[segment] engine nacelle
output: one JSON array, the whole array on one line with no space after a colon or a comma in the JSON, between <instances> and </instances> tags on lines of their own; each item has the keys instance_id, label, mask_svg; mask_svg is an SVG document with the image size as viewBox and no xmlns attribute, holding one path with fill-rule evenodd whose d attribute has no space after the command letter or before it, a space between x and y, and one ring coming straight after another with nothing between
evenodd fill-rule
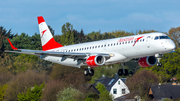
<instances>
[{"instance_id":1,"label":"engine nacelle","mask_svg":"<svg viewBox=\"0 0 180 101\"><path fill-rule=\"evenodd\" d=\"M154 66L157 62L157 58L154 56L150 56L146 57L143 57L139 59L138 64L142 67L149 67Z\"/></svg>"},{"instance_id":2,"label":"engine nacelle","mask_svg":"<svg viewBox=\"0 0 180 101\"><path fill-rule=\"evenodd\" d=\"M100 55L96 55L92 56L89 56L86 60L86 64L91 67L93 67L100 66L105 64L105 60L106 60L104 56Z\"/></svg>"}]
</instances>

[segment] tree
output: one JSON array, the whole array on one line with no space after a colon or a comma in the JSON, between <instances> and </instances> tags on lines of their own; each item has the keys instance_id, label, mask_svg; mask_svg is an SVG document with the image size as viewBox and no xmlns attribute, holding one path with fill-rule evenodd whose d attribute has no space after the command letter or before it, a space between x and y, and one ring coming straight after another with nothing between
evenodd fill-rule
<instances>
[{"instance_id":1,"label":"tree","mask_svg":"<svg viewBox=\"0 0 180 101\"><path fill-rule=\"evenodd\" d=\"M27 92L23 93L20 93L16 96L18 96L18 101L33 101L31 100L36 101L40 101L40 100L42 97L42 90L44 87L44 83L39 86L35 84L35 86L30 88L28 88Z\"/></svg>"},{"instance_id":2,"label":"tree","mask_svg":"<svg viewBox=\"0 0 180 101\"><path fill-rule=\"evenodd\" d=\"M180 58L180 49L177 49L175 52L171 53L164 54L163 57L162 56L160 63L161 61L162 65L163 66L159 67L155 65L151 67L147 68L147 69L151 70L158 75L158 76L160 80L160 82L166 82L171 81L169 80L173 77L177 77L179 82L180 80L180 62L179 64Z\"/></svg>"},{"instance_id":3,"label":"tree","mask_svg":"<svg viewBox=\"0 0 180 101\"><path fill-rule=\"evenodd\" d=\"M101 35L99 30L99 32L96 32L92 31L92 32L87 35L87 36L91 38L91 40L96 41L101 39L99 39L100 37L99 36Z\"/></svg>"},{"instance_id":4,"label":"tree","mask_svg":"<svg viewBox=\"0 0 180 101\"><path fill-rule=\"evenodd\" d=\"M78 30L73 30L74 36L74 42L75 44L80 43L86 42L85 41L85 36L83 31L82 28L80 32L76 31Z\"/></svg>"},{"instance_id":5,"label":"tree","mask_svg":"<svg viewBox=\"0 0 180 101\"><path fill-rule=\"evenodd\" d=\"M11 28L8 32L4 27L0 26L0 56L3 57L3 55L2 54L5 49L4 42L3 41L7 38L13 38L13 36L15 35L11 34Z\"/></svg>"},{"instance_id":6,"label":"tree","mask_svg":"<svg viewBox=\"0 0 180 101\"><path fill-rule=\"evenodd\" d=\"M158 32L159 31L151 30L146 30L142 31L140 30L135 33L137 34L142 34L154 32Z\"/></svg>"},{"instance_id":7,"label":"tree","mask_svg":"<svg viewBox=\"0 0 180 101\"><path fill-rule=\"evenodd\" d=\"M177 28L172 28L170 29L168 34L171 39L173 40L176 45L176 48L179 48L179 44L180 32L180 27L175 27Z\"/></svg>"},{"instance_id":8,"label":"tree","mask_svg":"<svg viewBox=\"0 0 180 101\"><path fill-rule=\"evenodd\" d=\"M57 99L56 95L57 95L59 91L63 90L64 87L67 87L67 85L64 81L63 83L63 80L59 79L56 80L52 79L50 80L48 80L45 85L42 96L42 101L56 101Z\"/></svg>"},{"instance_id":9,"label":"tree","mask_svg":"<svg viewBox=\"0 0 180 101\"><path fill-rule=\"evenodd\" d=\"M126 83L128 87L131 92L130 95L131 97L138 96L139 96L144 99L148 99L148 92L151 85L157 85L159 82L158 76L156 76L153 72L149 70L144 69L142 70L141 70L136 73L131 77L127 78L127 79Z\"/></svg>"},{"instance_id":10,"label":"tree","mask_svg":"<svg viewBox=\"0 0 180 101\"><path fill-rule=\"evenodd\" d=\"M73 29L73 25L72 25L68 22L62 26L62 29L61 33L62 31L61 40L61 44L63 45L67 45L74 44L74 36Z\"/></svg>"},{"instance_id":11,"label":"tree","mask_svg":"<svg viewBox=\"0 0 180 101\"><path fill-rule=\"evenodd\" d=\"M6 93L6 90L8 86L8 84L5 84L1 86L0 84L0 101L3 101L5 93Z\"/></svg>"},{"instance_id":12,"label":"tree","mask_svg":"<svg viewBox=\"0 0 180 101\"><path fill-rule=\"evenodd\" d=\"M11 101L16 100L18 100L17 95L20 93L25 93L29 87L33 87L35 84L40 85L44 82L46 82L47 78L45 74L46 73L37 73L33 71L28 71L26 72L17 74L16 76L17 77L13 79L9 82L8 87L6 90L6 92L4 96L5 96L5 100Z\"/></svg>"},{"instance_id":13,"label":"tree","mask_svg":"<svg viewBox=\"0 0 180 101\"><path fill-rule=\"evenodd\" d=\"M71 87L64 88L64 90L60 91L57 95L57 101L80 101L81 98L82 100L83 94L83 93L76 89L70 86Z\"/></svg>"},{"instance_id":14,"label":"tree","mask_svg":"<svg viewBox=\"0 0 180 101\"><path fill-rule=\"evenodd\" d=\"M98 83L96 87L98 90L100 92L98 101L112 101L113 97L112 99L112 95L110 95L110 94L106 89L106 88L103 84L99 83Z\"/></svg>"},{"instance_id":15,"label":"tree","mask_svg":"<svg viewBox=\"0 0 180 101\"><path fill-rule=\"evenodd\" d=\"M53 30L53 29L49 24L48 27L53 36L54 36L55 32L54 34L55 30Z\"/></svg>"}]
</instances>

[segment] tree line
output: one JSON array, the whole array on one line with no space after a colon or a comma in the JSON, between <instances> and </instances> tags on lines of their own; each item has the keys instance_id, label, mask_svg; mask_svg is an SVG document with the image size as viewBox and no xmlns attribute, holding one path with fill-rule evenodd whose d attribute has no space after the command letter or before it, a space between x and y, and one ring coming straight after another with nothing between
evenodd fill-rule
<instances>
[{"instance_id":1,"label":"tree line","mask_svg":"<svg viewBox=\"0 0 180 101\"><path fill-rule=\"evenodd\" d=\"M97 98L92 92L88 92L84 93L85 91L79 89L82 84L93 83L98 78L104 75L108 77L113 77L117 71L122 66L119 64L110 65L106 66L103 66L95 68L95 73L93 77L83 77L83 68L79 69L72 67L64 66L57 64L45 61L35 56L31 55L12 53L5 53L4 50L9 50L11 48L6 38L9 38L15 47L22 49L42 50L40 36L38 33L34 33L34 35L30 36L25 33L21 33L20 35L16 34L12 34L11 29L7 30L1 26L0 29L0 90L0 100L13 100L23 99L27 97L27 93L31 94L33 90L31 91L31 87L35 88L34 90L45 89L37 94L40 94L39 99L48 100L48 101L55 100L62 98L62 94L68 89L78 92L79 95L74 95L74 99L85 101L83 100L87 99L91 99L86 101L91 101L99 99L103 99L102 96L107 96L106 94L102 95ZM146 30L142 31L140 30L135 33L131 32L126 32L121 30L117 30L110 32L101 33L100 31L95 32L93 31L85 35L82 29L79 31L73 29L73 24L67 23L62 26L62 35L56 35L54 29L48 26L54 37L57 42L63 45L68 45L100 40L126 36L133 35L137 34L137 33L142 34L152 32L157 32L154 30ZM170 82L170 78L176 77L178 82L180 79L180 71L179 58L180 54L179 45L179 35L180 27L175 28L171 28L166 34L176 43L176 51L173 53L166 54L162 57L161 61L163 65L160 67L155 66L147 68L144 68L150 71L157 76L155 82ZM129 84L132 84L133 80L132 78L136 72L142 71L142 68L136 63L130 60L124 68L129 69L130 73L127 77L129 77ZM79 97L82 93L84 97ZM135 91L133 88L129 88ZM107 97L108 99L112 97ZM129 87L133 87L132 85ZM143 73L148 74L149 73Z\"/></svg>"}]
</instances>

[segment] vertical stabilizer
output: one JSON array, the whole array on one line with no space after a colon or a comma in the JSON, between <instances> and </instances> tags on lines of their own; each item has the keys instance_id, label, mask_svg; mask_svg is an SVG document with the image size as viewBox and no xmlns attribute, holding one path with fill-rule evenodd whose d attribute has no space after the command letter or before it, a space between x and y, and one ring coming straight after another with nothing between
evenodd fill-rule
<instances>
[{"instance_id":1,"label":"vertical stabilizer","mask_svg":"<svg viewBox=\"0 0 180 101\"><path fill-rule=\"evenodd\" d=\"M46 23L43 17L41 16L39 16L38 18L37 16L39 28L41 41L42 46L42 50L45 51L50 50L56 48L63 47L63 46L55 41Z\"/></svg>"}]
</instances>

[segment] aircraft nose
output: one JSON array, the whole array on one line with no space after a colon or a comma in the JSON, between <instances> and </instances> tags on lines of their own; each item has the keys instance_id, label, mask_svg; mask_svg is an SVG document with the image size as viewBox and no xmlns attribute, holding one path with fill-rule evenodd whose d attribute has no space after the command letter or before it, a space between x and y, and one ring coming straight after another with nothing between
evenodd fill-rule
<instances>
[{"instance_id":1,"label":"aircraft nose","mask_svg":"<svg viewBox=\"0 0 180 101\"><path fill-rule=\"evenodd\" d=\"M172 42L170 43L165 47L169 50L173 50L177 47L176 46L174 42Z\"/></svg>"}]
</instances>

